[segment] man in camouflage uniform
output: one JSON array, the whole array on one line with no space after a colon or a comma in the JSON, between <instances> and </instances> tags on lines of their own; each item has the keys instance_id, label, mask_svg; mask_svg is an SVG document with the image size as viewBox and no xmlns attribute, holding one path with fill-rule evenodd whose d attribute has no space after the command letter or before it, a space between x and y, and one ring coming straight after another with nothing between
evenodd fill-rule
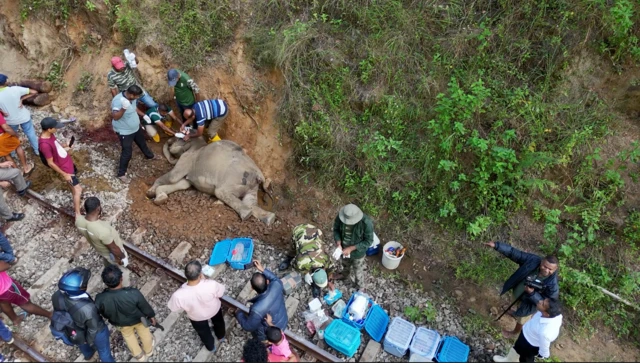
<instances>
[{"instance_id":1,"label":"man in camouflage uniform","mask_svg":"<svg viewBox=\"0 0 640 363\"><path fill-rule=\"evenodd\" d=\"M312 286L313 297L320 297L322 289L328 286L330 290L333 290L333 283L329 280L336 279L341 279L340 275L335 275L331 273L336 269L330 257L323 249L322 236L322 231L313 225L307 224L302 224L294 227L292 237L293 246L290 256L295 255L294 257L290 257L279 266L281 270L288 268L289 264L293 263L293 268L301 272L306 272L305 281Z\"/></svg>"}]
</instances>

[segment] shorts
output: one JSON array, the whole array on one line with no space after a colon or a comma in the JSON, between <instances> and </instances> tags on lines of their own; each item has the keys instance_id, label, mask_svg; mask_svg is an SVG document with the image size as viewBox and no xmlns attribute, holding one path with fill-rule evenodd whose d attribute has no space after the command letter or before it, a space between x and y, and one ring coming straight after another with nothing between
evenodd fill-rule
<instances>
[{"instance_id":1,"label":"shorts","mask_svg":"<svg viewBox=\"0 0 640 363\"><path fill-rule=\"evenodd\" d=\"M20 140L16 137L5 132L0 135L0 157L3 157L9 155L14 151L20 146Z\"/></svg>"},{"instance_id":2,"label":"shorts","mask_svg":"<svg viewBox=\"0 0 640 363\"><path fill-rule=\"evenodd\" d=\"M79 180L77 177L78 170L74 163L74 174L72 175L72 179L69 183L71 186L75 186L79 184L80 184Z\"/></svg>"},{"instance_id":3,"label":"shorts","mask_svg":"<svg viewBox=\"0 0 640 363\"><path fill-rule=\"evenodd\" d=\"M10 303L14 305L20 306L24 305L28 303L30 299L30 295L18 282L11 278L12 284L10 288L6 291L0 295L0 302L6 302Z\"/></svg>"}]
</instances>

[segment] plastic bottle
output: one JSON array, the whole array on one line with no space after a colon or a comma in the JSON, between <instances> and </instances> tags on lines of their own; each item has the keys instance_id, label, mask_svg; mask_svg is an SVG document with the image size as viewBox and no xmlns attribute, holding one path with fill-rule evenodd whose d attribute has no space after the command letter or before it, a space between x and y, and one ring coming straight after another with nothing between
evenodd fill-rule
<instances>
[{"instance_id":1,"label":"plastic bottle","mask_svg":"<svg viewBox=\"0 0 640 363\"><path fill-rule=\"evenodd\" d=\"M235 262L236 261L241 261L242 259L243 254L244 250L244 244L240 242L235 247L233 251L233 256L231 260Z\"/></svg>"},{"instance_id":2,"label":"plastic bottle","mask_svg":"<svg viewBox=\"0 0 640 363\"><path fill-rule=\"evenodd\" d=\"M124 54L125 58L131 67L132 68L137 68L137 64L135 60L135 54L130 52L128 49L124 49Z\"/></svg>"}]
</instances>

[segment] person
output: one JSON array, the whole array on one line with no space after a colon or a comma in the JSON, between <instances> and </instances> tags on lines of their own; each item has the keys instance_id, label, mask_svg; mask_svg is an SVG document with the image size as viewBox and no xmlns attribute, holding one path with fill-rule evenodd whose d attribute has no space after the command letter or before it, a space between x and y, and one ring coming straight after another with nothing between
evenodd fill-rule
<instances>
[{"instance_id":1,"label":"person","mask_svg":"<svg viewBox=\"0 0 640 363\"><path fill-rule=\"evenodd\" d=\"M95 303L99 313L121 332L124 340L132 355L138 362L145 361L154 354L153 337L148 326L144 325L141 319L145 319L152 325L156 324L154 310L139 290L131 287L123 287L123 274L117 265L108 265L102 272L102 279L107 288L96 296ZM136 332L142 344L142 350L137 340Z\"/></svg>"},{"instance_id":2,"label":"person","mask_svg":"<svg viewBox=\"0 0 640 363\"><path fill-rule=\"evenodd\" d=\"M107 221L100 220L102 213L101 201L96 197L90 197L86 199L84 204L86 216L77 213L75 217L75 226L93 247L103 258L103 264L106 267L114 263L126 267L128 264L128 255L119 234L113 226Z\"/></svg>"},{"instance_id":3,"label":"person","mask_svg":"<svg viewBox=\"0 0 640 363\"><path fill-rule=\"evenodd\" d=\"M179 109L179 114L182 115L186 109L191 108L197 101L201 101L200 91L198 85L184 72L180 70L171 68L167 73L168 86L172 88L173 97Z\"/></svg>"},{"instance_id":4,"label":"person","mask_svg":"<svg viewBox=\"0 0 640 363\"><path fill-rule=\"evenodd\" d=\"M19 170L15 168L15 164L11 161L0 162L0 186L7 189L12 183L17 191L18 195L24 196L31 185L31 181L25 181L24 178ZM0 192L0 218L4 219L7 222L21 221L26 216L22 213L17 213L12 211L5 201L3 193Z\"/></svg>"},{"instance_id":5,"label":"person","mask_svg":"<svg viewBox=\"0 0 640 363\"><path fill-rule=\"evenodd\" d=\"M24 176L29 176L35 168L35 165L29 165L27 162L26 157L19 138L16 132L8 125L7 125L5 117L0 112L0 157L5 157L9 161L13 161L11 154L15 152L17 154L21 164Z\"/></svg>"},{"instance_id":6,"label":"person","mask_svg":"<svg viewBox=\"0 0 640 363\"><path fill-rule=\"evenodd\" d=\"M188 108L183 112L184 122L181 127L181 132L185 133L185 142L192 138L203 136L205 126L208 128L208 141L220 141L217 133L229 113L229 108L227 102L221 99L211 99L195 103L192 108ZM190 134L186 132L186 127L193 125L197 127L195 134Z\"/></svg>"},{"instance_id":7,"label":"person","mask_svg":"<svg viewBox=\"0 0 640 363\"><path fill-rule=\"evenodd\" d=\"M58 282L58 289L52 296L52 303L55 311L68 311L74 323L85 334L85 342L78 345L79 348L86 361L92 360L97 350L99 357L102 362L115 362L111 352L110 341L110 333L108 327L103 321L94 302L86 291L91 272L84 268L79 267L66 271ZM70 345L74 345L64 334L60 335L53 334L57 340L62 339L65 344ZM79 304L82 304L73 311L72 308Z\"/></svg>"},{"instance_id":8,"label":"person","mask_svg":"<svg viewBox=\"0 0 640 363\"><path fill-rule=\"evenodd\" d=\"M6 119L7 124L17 133L20 127L27 137L33 149L35 155L39 155L38 140L32 120L30 112L23 104L22 101L39 93L35 90L23 87L15 86L8 87L7 84L8 77L4 74L0 74L0 111Z\"/></svg>"},{"instance_id":9,"label":"person","mask_svg":"<svg viewBox=\"0 0 640 363\"><path fill-rule=\"evenodd\" d=\"M108 72L107 77L108 84L113 98L119 93L126 91L129 87L136 85L141 89L143 93L139 100L149 108L159 107L155 101L142 87L138 81L129 62L124 62L119 56L113 56L111 60L112 69ZM139 64L139 59L136 60Z\"/></svg>"},{"instance_id":10,"label":"person","mask_svg":"<svg viewBox=\"0 0 640 363\"><path fill-rule=\"evenodd\" d=\"M289 256L280 264L279 269L283 270L287 269L292 261L295 269L305 274L305 280L312 288L312 293L314 298L320 296L323 288L328 286L330 290L334 290L334 286L332 280L338 280L342 279L342 275L334 274L335 267L329 255L323 250L322 231L316 227L310 224L301 224L293 228L292 239L292 249Z\"/></svg>"},{"instance_id":11,"label":"person","mask_svg":"<svg viewBox=\"0 0 640 363\"><path fill-rule=\"evenodd\" d=\"M271 314L274 326L279 328L285 330L288 323L288 317L285 304L283 286L281 281L274 273L269 270L264 268L259 261L253 261L254 265L259 272L253 274L251 280L251 285L253 289L258 295L249 301L252 305L248 315L242 311L236 311L235 316L243 330L251 332L253 336L263 342L267 340L266 333L267 325L265 319L267 314Z\"/></svg>"},{"instance_id":12,"label":"person","mask_svg":"<svg viewBox=\"0 0 640 363\"><path fill-rule=\"evenodd\" d=\"M364 291L365 285L365 279L364 274L366 250L373 244L374 240L373 221L368 215L364 214L360 208L353 204L349 204L341 208L338 215L334 220L333 229L334 240L338 249L342 249L343 263L343 272L344 278L348 278L353 270L355 277L355 289Z\"/></svg>"},{"instance_id":13,"label":"person","mask_svg":"<svg viewBox=\"0 0 640 363\"><path fill-rule=\"evenodd\" d=\"M168 126L163 122L163 116L159 112L158 107L154 107L152 108L148 108L145 113L145 117L143 118L143 122L145 130L150 137L156 142L160 142L160 136L158 133L156 128L159 128L165 132L168 136L174 136L175 132Z\"/></svg>"},{"instance_id":14,"label":"person","mask_svg":"<svg viewBox=\"0 0 640 363\"><path fill-rule=\"evenodd\" d=\"M202 272L202 266L199 262L194 260L189 262L185 267L185 275L188 281L180 287L171 297L167 305L171 311L185 311L193 327L198 334L202 342L209 351L215 352L217 348L209 326L209 320L213 323L213 330L220 345L226 341L225 336L226 329L220 299L224 294L225 290L225 286L215 281L205 278Z\"/></svg>"},{"instance_id":15,"label":"person","mask_svg":"<svg viewBox=\"0 0 640 363\"><path fill-rule=\"evenodd\" d=\"M161 159L155 156L146 143L144 133L140 127L139 116L149 117L136 108L136 101L143 93L142 89L137 85L133 85L126 90L114 96L112 103L112 125L114 130L119 137L122 149L119 163L119 167L117 176L122 182L127 183L131 180L125 175L133 152L132 145L134 141L148 160Z\"/></svg>"},{"instance_id":16,"label":"person","mask_svg":"<svg viewBox=\"0 0 640 363\"><path fill-rule=\"evenodd\" d=\"M41 122L42 132L39 139L39 145L44 158L47 162L48 166L61 175L70 187L72 194L75 215L80 215L80 201L82 190L79 180L77 176L78 171L69 153L70 149L68 144L61 145L57 140L55 134L56 130L64 127L65 125L50 117L46 117Z\"/></svg>"},{"instance_id":17,"label":"person","mask_svg":"<svg viewBox=\"0 0 640 363\"><path fill-rule=\"evenodd\" d=\"M510 350L507 356L501 356L497 355L492 358L496 362L534 362L536 357L543 359L550 358L550 349L551 343L557 339L562 323L562 308L559 300L551 298L545 298L537 303L536 307L537 311L530 320L526 322L514 345Z\"/></svg>"},{"instance_id":18,"label":"person","mask_svg":"<svg viewBox=\"0 0 640 363\"><path fill-rule=\"evenodd\" d=\"M173 122L177 122L180 126L182 126L182 122L180 119L170 107L166 104L160 104L162 105L158 106L158 111L163 119L164 124L168 127L171 128L173 124Z\"/></svg>"},{"instance_id":19,"label":"person","mask_svg":"<svg viewBox=\"0 0 640 363\"><path fill-rule=\"evenodd\" d=\"M536 311L536 307L539 302L546 298L550 298L557 299L559 295L559 288L557 271L559 262L557 257L552 255L542 258L534 254L526 253L515 248L507 244L499 242L488 242L485 245L496 250L520 266L509 278L505 283L502 290L501 295L505 294L507 291L512 290L514 298L521 300L516 311L510 313L516 320L516 325L512 331L503 330L503 335L508 338L516 338L520 333L524 324L530 319L532 314ZM542 289L538 290L526 285L527 280L536 281L542 285Z\"/></svg>"},{"instance_id":20,"label":"person","mask_svg":"<svg viewBox=\"0 0 640 363\"><path fill-rule=\"evenodd\" d=\"M5 343L6 344L13 344L14 342L13 336L11 330L6 326L2 320L1 318L0 321L0 337ZM6 359L1 353L0 355L0 362L2 362L6 361Z\"/></svg>"},{"instance_id":21,"label":"person","mask_svg":"<svg viewBox=\"0 0 640 363\"><path fill-rule=\"evenodd\" d=\"M15 256L14 251L10 243L5 234L0 231L0 261L5 261L10 265L14 265L18 262L18 258Z\"/></svg>"},{"instance_id":22,"label":"person","mask_svg":"<svg viewBox=\"0 0 640 363\"><path fill-rule=\"evenodd\" d=\"M268 351L263 342L256 338L252 338L245 342L242 353L242 361L247 363L262 362L270 362L269 355Z\"/></svg>"},{"instance_id":23,"label":"person","mask_svg":"<svg viewBox=\"0 0 640 363\"><path fill-rule=\"evenodd\" d=\"M285 358L286 359L282 361L296 361L295 357L292 352L285 334L283 330L273 325L271 316L268 313L265 320L268 326L266 332L266 336L270 346L270 351L273 355Z\"/></svg>"},{"instance_id":24,"label":"person","mask_svg":"<svg viewBox=\"0 0 640 363\"><path fill-rule=\"evenodd\" d=\"M12 266L8 263L0 260L0 307L2 311L13 323L16 326L20 324L28 314L42 316L51 319L52 313L35 304L30 301L30 295L21 285L21 284L8 275L6 271ZM13 309L12 304L20 307L24 312L17 316Z\"/></svg>"}]
</instances>

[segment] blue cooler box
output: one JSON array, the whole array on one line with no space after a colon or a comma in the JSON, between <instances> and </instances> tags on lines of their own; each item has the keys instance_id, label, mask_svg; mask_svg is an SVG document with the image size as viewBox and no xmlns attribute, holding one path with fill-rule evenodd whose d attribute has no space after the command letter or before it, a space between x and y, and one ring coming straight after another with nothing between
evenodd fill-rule
<instances>
[{"instance_id":1,"label":"blue cooler box","mask_svg":"<svg viewBox=\"0 0 640 363\"><path fill-rule=\"evenodd\" d=\"M347 324L341 320L333 320L325 330L324 337L326 343L337 351L350 358L356 353L361 343L361 334L359 330Z\"/></svg>"},{"instance_id":2,"label":"blue cooler box","mask_svg":"<svg viewBox=\"0 0 640 363\"><path fill-rule=\"evenodd\" d=\"M442 339L437 353L435 358L437 362L467 362L470 349L467 345L463 343L456 337L447 336Z\"/></svg>"},{"instance_id":3,"label":"blue cooler box","mask_svg":"<svg viewBox=\"0 0 640 363\"><path fill-rule=\"evenodd\" d=\"M236 238L232 239L227 239L217 242L214 247L208 264L212 266L228 262L231 268L240 270L244 270L246 265L252 262L252 256L254 248L253 242L251 238ZM238 244L242 244L243 248L240 259L234 259L234 250Z\"/></svg>"}]
</instances>

